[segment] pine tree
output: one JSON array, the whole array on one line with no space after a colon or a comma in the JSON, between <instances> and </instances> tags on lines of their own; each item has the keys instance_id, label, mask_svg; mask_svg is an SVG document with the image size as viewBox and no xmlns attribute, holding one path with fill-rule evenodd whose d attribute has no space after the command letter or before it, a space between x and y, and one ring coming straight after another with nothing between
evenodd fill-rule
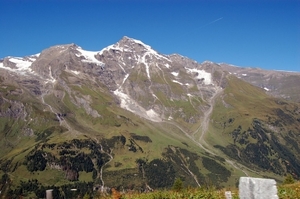
<instances>
[{"instance_id":1,"label":"pine tree","mask_svg":"<svg viewBox=\"0 0 300 199\"><path fill-rule=\"evenodd\" d=\"M183 183L181 179L180 178L176 178L176 179L172 187L173 190L177 192L181 191L183 188Z\"/></svg>"}]
</instances>

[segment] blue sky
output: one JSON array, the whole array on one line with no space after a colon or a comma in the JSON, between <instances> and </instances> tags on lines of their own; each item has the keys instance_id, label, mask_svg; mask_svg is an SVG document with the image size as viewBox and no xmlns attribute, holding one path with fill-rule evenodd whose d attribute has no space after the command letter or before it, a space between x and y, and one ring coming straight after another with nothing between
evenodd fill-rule
<instances>
[{"instance_id":1,"label":"blue sky","mask_svg":"<svg viewBox=\"0 0 300 199\"><path fill-rule=\"evenodd\" d=\"M155 50L163 54L178 53L200 62L207 60L218 63L223 62L244 67L257 67L267 69L294 71L300 71L300 0L294 0L165 0L56 0L0 0L1 11L0 16L0 59L9 56L23 56L35 54L53 45L74 43L87 50L97 51L120 40L124 35L140 40L149 45Z\"/></svg>"}]
</instances>

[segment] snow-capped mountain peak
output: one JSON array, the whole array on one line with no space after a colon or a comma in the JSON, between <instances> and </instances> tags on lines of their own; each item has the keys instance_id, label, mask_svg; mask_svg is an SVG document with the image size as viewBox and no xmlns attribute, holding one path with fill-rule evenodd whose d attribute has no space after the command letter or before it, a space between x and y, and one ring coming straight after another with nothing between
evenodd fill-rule
<instances>
[{"instance_id":1,"label":"snow-capped mountain peak","mask_svg":"<svg viewBox=\"0 0 300 199\"><path fill-rule=\"evenodd\" d=\"M158 59L164 59L167 61L171 62L171 61L167 56L160 54L156 51L152 49L152 47L148 45L143 43L142 41L127 37L128 36L124 36L122 39L115 44L109 46L105 48L99 52L100 55L104 53L105 52L114 51L112 52L132 53L142 55L141 57L148 55L152 57L154 57Z\"/></svg>"}]
</instances>

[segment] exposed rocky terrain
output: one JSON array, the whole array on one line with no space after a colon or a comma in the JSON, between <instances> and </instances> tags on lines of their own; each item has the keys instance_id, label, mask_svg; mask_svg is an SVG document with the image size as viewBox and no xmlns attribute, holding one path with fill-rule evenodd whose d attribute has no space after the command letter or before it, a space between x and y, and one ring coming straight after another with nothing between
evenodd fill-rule
<instances>
[{"instance_id":1,"label":"exposed rocky terrain","mask_svg":"<svg viewBox=\"0 0 300 199\"><path fill-rule=\"evenodd\" d=\"M199 63L177 54L165 55L159 53L139 40L123 37L120 41L97 52L87 51L74 44L53 46L35 55L24 57L7 57L0 61L0 138L1 150L0 154L1 174L8 173L15 182L34 178L47 185L56 185L67 184L71 181L88 181L99 187L123 186L129 189L146 189L170 187L177 176L182 178L186 185L199 186L212 180L217 186L234 186L241 175L268 176L280 181L288 172L296 178L300 177L299 135L300 131L300 86L300 72L267 71L255 68L244 68L210 62Z\"/></svg>"}]
</instances>

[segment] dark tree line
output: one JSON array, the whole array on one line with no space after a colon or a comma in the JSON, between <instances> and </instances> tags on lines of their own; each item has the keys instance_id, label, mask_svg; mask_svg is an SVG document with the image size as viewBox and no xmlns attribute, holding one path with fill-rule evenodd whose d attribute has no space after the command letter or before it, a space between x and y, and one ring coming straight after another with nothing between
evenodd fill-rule
<instances>
[{"instance_id":1,"label":"dark tree line","mask_svg":"<svg viewBox=\"0 0 300 199\"><path fill-rule=\"evenodd\" d=\"M28 196L28 195L33 193L35 194L37 198L45 198L46 196L46 190L52 189L53 191L52 190L53 199L57 199L78 198L82 198L86 194L92 195L93 193L93 183L79 182L73 183L75 184L70 184L59 186L44 186L35 179L31 180L25 181L21 181L19 186L18 186L14 189L10 189L7 194L6 198L11 199L16 199Z\"/></svg>"},{"instance_id":2,"label":"dark tree line","mask_svg":"<svg viewBox=\"0 0 300 199\"><path fill-rule=\"evenodd\" d=\"M175 171L171 162L160 160L162 159L155 159L145 165L145 173L147 180L148 183L151 188L163 188L161 187L169 188L173 185L175 178Z\"/></svg>"},{"instance_id":3,"label":"dark tree line","mask_svg":"<svg viewBox=\"0 0 300 199\"><path fill-rule=\"evenodd\" d=\"M39 171L43 171L46 167L47 163L47 159L44 157L46 154L46 153L40 150L36 150L32 155L28 155L26 158L25 165L26 163L27 168L30 172Z\"/></svg>"}]
</instances>

